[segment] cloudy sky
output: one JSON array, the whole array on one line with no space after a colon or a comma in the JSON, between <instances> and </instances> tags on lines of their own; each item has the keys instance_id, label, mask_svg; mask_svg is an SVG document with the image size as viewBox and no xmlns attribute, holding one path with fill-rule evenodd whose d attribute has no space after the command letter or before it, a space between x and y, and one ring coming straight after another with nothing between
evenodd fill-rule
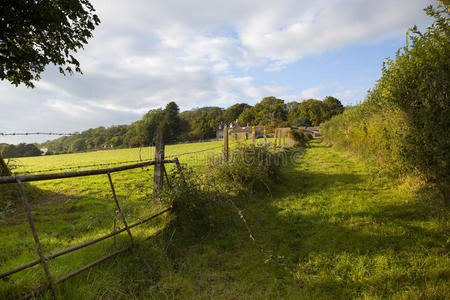
<instances>
[{"instance_id":1,"label":"cloudy sky","mask_svg":"<svg viewBox=\"0 0 450 300\"><path fill-rule=\"evenodd\" d=\"M393 57L397 49L405 44L405 31L414 25L425 28L431 21L423 12L423 8L436 1L416 0L329 0L325 1L307 0L207 0L139 0L127 1L91 0L102 22L94 32L94 36L78 56L84 75L61 76L53 66L48 68L34 89L13 86L6 81L0 82L0 132L44 131L63 132L81 131L92 127L128 124L141 118L147 110L163 106L170 101L175 101L182 110L214 105L226 107L238 102L254 104L266 96L275 96L289 101L333 95L347 105L359 103L379 77L382 63L386 57ZM0 141L9 143L42 141L51 137L0 137Z\"/></svg>"}]
</instances>

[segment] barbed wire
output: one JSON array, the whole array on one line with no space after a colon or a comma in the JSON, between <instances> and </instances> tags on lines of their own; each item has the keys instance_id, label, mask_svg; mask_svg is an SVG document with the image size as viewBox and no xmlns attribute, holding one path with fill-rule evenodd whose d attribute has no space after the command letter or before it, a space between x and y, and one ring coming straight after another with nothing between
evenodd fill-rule
<instances>
[{"instance_id":1,"label":"barbed wire","mask_svg":"<svg viewBox=\"0 0 450 300\"><path fill-rule=\"evenodd\" d=\"M46 132L22 132L4 133L0 132L0 136L21 136L26 135L24 136L33 135L49 135L64 136L69 136L78 134L76 133L64 133Z\"/></svg>"}]
</instances>

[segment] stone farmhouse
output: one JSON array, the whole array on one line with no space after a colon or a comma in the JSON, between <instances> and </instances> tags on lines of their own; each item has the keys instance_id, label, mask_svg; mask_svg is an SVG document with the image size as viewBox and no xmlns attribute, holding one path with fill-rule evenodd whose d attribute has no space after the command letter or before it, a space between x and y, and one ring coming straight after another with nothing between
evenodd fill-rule
<instances>
[{"instance_id":1,"label":"stone farmhouse","mask_svg":"<svg viewBox=\"0 0 450 300\"><path fill-rule=\"evenodd\" d=\"M251 126L241 127L239 121L237 120L228 125L223 125L225 124L220 125L216 132L216 138L220 140L223 139L223 130L226 126L230 129L228 129L229 140L247 140L252 138L253 130L253 126ZM256 138L262 138L264 133L264 126L256 126Z\"/></svg>"}]
</instances>

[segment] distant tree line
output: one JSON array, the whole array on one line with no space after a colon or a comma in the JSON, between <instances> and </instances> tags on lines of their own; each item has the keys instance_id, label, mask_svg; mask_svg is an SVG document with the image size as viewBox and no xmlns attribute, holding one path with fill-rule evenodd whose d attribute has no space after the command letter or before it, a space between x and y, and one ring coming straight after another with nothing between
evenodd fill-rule
<instances>
[{"instance_id":1,"label":"distant tree line","mask_svg":"<svg viewBox=\"0 0 450 300\"><path fill-rule=\"evenodd\" d=\"M180 113L178 105L174 102L168 103L165 108L151 109L140 120L128 125L122 125L96 128L42 143L38 147L48 149L48 154L70 153L90 151L107 148L128 148L152 145L157 127L164 131L164 138L166 143L173 143L191 141L214 139L218 128L238 120L241 126L266 125L270 133L275 127L304 126L315 126L344 111L344 107L338 99L329 96L322 100L311 99L301 102L291 102L287 103L283 100L275 97L265 97L260 102L253 106L243 103L234 104L226 109L214 106L197 108ZM39 150L35 145L27 147L36 147L35 152L16 151L12 148L23 148L22 144L17 146L11 145L3 148L3 157L16 157L36 155L40 155Z\"/></svg>"},{"instance_id":2,"label":"distant tree line","mask_svg":"<svg viewBox=\"0 0 450 300\"><path fill-rule=\"evenodd\" d=\"M0 144L0 153L1 151L3 157L6 158L24 157L33 156L39 156L42 154L38 147L34 144L31 144L21 143L17 145L7 144Z\"/></svg>"}]
</instances>

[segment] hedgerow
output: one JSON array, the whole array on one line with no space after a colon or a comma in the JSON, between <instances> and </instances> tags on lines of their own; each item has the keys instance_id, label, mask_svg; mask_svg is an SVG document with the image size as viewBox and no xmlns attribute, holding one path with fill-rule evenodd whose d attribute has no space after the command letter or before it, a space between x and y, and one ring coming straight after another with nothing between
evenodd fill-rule
<instances>
[{"instance_id":1,"label":"hedgerow","mask_svg":"<svg viewBox=\"0 0 450 300\"><path fill-rule=\"evenodd\" d=\"M347 149L357 154L374 159L381 167L397 175L414 174L437 186L446 202L450 202L450 101L448 97L450 89L450 32L448 6L441 3L436 9L431 6L425 9L426 13L435 19L433 23L423 34L415 27L407 31L407 44L398 50L394 59L387 59L383 64L382 75L374 89L370 91L361 105L347 109L344 114L336 116L325 124L323 131L325 141L338 147Z\"/></svg>"}]
</instances>

